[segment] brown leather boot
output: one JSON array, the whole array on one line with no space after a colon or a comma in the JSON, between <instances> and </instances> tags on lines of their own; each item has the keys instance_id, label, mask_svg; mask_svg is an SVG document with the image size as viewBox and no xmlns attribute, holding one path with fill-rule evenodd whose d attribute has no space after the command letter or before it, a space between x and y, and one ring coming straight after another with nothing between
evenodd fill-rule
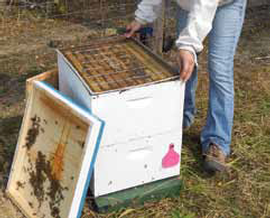
<instances>
[{"instance_id":1,"label":"brown leather boot","mask_svg":"<svg viewBox=\"0 0 270 218\"><path fill-rule=\"evenodd\" d=\"M211 143L206 153L204 155L203 153L204 161L204 169L208 172L214 173L217 172L222 172L227 170L226 161L226 156L219 147L218 145Z\"/></svg>"}]
</instances>

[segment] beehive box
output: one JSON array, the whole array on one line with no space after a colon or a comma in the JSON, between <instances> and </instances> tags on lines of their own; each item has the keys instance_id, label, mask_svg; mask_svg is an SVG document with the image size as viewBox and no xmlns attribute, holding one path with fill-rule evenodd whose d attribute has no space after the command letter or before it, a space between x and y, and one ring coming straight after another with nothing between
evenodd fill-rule
<instances>
[{"instance_id":1,"label":"beehive box","mask_svg":"<svg viewBox=\"0 0 270 218\"><path fill-rule=\"evenodd\" d=\"M32 79L27 84L27 103L24 117L21 129L7 187L7 194L28 218L56 218L65 217L71 218L80 217L90 179L96 157L103 126L103 122L93 116L87 111L46 83L40 81L47 80L53 84L57 79L56 73L48 72Z\"/></svg>"},{"instance_id":2,"label":"beehive box","mask_svg":"<svg viewBox=\"0 0 270 218\"><path fill-rule=\"evenodd\" d=\"M100 144L101 148L98 154L91 187L93 192L96 197L151 182L179 175L180 169L180 160L168 167L162 164L165 157L171 154L180 155L182 138L182 119L184 96L184 85L179 79L179 73L141 44L133 39L129 40L119 37L96 41L86 46L58 51L59 81L59 88L61 92L67 95L89 109L96 116L105 121L106 127Z\"/></svg>"}]
</instances>

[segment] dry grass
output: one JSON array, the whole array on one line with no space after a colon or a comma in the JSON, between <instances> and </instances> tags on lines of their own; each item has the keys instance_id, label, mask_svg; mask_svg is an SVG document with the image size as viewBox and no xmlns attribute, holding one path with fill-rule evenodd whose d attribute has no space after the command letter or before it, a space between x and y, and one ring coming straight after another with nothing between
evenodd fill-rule
<instances>
[{"instance_id":1,"label":"dry grass","mask_svg":"<svg viewBox=\"0 0 270 218\"><path fill-rule=\"evenodd\" d=\"M174 199L164 199L155 203L146 203L141 207L125 209L110 214L97 214L92 211L88 204L85 205L83 218L164 218L270 218L270 82L270 59L266 57L270 55L270 44L269 37L270 33L269 14L270 7L249 11L236 59L235 78L235 90L236 94L234 131L230 163L231 169L227 174L211 177L203 172L201 164L200 150L198 140L200 130L203 126L206 113L208 80L205 66L206 62L205 58L206 54L202 54L200 79L197 98L198 114L194 126L186 132L184 137L181 176L183 183L183 187L179 197ZM0 27L0 45L7 49L6 54L1 49L0 68L0 187L4 188L13 154L24 108L24 83L25 79L52 67L56 65L55 57L51 55L53 51L47 45L52 40L63 43L81 43L87 40L87 36L91 35L91 30L77 24L72 26L60 21L43 21L31 19L18 25L18 21L9 20L10 24L14 28ZM16 22L16 28L12 22ZM7 45L10 39L11 44Z\"/></svg>"}]
</instances>

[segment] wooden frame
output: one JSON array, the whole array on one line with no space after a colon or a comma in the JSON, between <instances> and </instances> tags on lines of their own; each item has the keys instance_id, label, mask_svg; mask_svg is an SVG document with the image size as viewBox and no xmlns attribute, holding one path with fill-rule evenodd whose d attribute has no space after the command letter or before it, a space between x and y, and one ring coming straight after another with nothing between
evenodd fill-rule
<instances>
[{"instance_id":1,"label":"wooden frame","mask_svg":"<svg viewBox=\"0 0 270 218\"><path fill-rule=\"evenodd\" d=\"M37 75L26 80L26 96L29 96L32 90L33 84L36 81L43 81L48 83L56 89L58 90L58 69L55 69L48 71Z\"/></svg>"},{"instance_id":2,"label":"wooden frame","mask_svg":"<svg viewBox=\"0 0 270 218\"><path fill-rule=\"evenodd\" d=\"M28 218L71 218L80 217L84 201L88 188L102 133L104 124L102 121L90 114L90 112L80 107L57 91L52 87L44 82L34 81L28 98L24 117L7 187L7 194Z\"/></svg>"}]
</instances>

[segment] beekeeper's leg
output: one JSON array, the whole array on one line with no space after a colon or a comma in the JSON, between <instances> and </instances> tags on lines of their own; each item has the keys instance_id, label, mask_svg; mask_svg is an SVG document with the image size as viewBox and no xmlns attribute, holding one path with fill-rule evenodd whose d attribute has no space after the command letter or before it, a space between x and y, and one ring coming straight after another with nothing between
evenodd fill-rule
<instances>
[{"instance_id":1,"label":"beekeeper's leg","mask_svg":"<svg viewBox=\"0 0 270 218\"><path fill-rule=\"evenodd\" d=\"M209 38L209 55L208 59L209 63L209 76L210 80L208 112L206 124L201 134L202 149L205 153L208 148L209 144L213 143L219 146L225 155L229 155L230 151L234 111L234 78L233 74L234 70L234 56L241 31L245 13L246 4L246 0L236 0L232 3L218 8L213 24L213 28L210 33Z\"/></svg>"}]
</instances>

